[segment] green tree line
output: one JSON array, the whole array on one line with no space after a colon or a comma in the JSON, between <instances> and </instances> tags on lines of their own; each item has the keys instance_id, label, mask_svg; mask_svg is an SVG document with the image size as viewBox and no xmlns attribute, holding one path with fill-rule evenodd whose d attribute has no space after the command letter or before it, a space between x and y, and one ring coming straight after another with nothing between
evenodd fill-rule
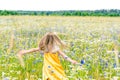
<instances>
[{"instance_id":1,"label":"green tree line","mask_svg":"<svg viewBox=\"0 0 120 80\"><path fill-rule=\"evenodd\" d=\"M50 16L120 16L120 10L116 9L112 9L108 10L103 9L101 10L74 10L60 11L21 11L23 10L16 11L2 10L0 10L0 15L35 15Z\"/></svg>"}]
</instances>

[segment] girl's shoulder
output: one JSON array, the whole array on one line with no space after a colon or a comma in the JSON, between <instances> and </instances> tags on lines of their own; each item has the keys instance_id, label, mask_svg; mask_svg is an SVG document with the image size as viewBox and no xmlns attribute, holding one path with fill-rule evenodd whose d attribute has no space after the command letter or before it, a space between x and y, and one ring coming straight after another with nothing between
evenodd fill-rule
<instances>
[{"instance_id":1,"label":"girl's shoulder","mask_svg":"<svg viewBox=\"0 0 120 80\"><path fill-rule=\"evenodd\" d=\"M45 54L48 53L53 53L53 54L58 52L60 50L59 46L55 45L50 52L46 50L41 52Z\"/></svg>"},{"instance_id":2,"label":"girl's shoulder","mask_svg":"<svg viewBox=\"0 0 120 80\"><path fill-rule=\"evenodd\" d=\"M59 49L60 50L59 46L55 45L52 50L52 53L56 53Z\"/></svg>"}]
</instances>

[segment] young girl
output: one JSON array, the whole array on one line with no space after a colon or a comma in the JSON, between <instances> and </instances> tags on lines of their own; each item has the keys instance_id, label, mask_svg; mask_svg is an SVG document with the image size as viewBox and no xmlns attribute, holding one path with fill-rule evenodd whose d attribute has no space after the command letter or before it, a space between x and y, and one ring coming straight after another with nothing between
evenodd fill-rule
<instances>
[{"instance_id":1,"label":"young girl","mask_svg":"<svg viewBox=\"0 0 120 80\"><path fill-rule=\"evenodd\" d=\"M54 33L52 32L45 34L45 36L43 36L39 44L39 47L38 48L34 48L27 50L22 50L17 53L18 59L19 59L22 66L24 66L24 62L22 58L22 54L23 55L27 53L39 51L43 51L44 55L44 60L43 67L42 71L43 71L42 75L42 79L45 80L68 80L66 76L63 68L61 64L60 63L60 59L59 61L58 55L60 55L65 59L72 63L73 64L77 64L77 61L73 60L66 55L61 51L59 47L63 47L65 46L58 36Z\"/></svg>"}]
</instances>

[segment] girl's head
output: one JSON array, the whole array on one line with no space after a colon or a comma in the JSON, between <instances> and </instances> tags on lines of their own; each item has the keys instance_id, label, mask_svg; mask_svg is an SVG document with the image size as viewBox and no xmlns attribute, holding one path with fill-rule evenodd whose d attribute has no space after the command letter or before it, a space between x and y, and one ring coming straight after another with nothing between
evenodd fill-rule
<instances>
[{"instance_id":1,"label":"girl's head","mask_svg":"<svg viewBox=\"0 0 120 80\"><path fill-rule=\"evenodd\" d=\"M52 50L53 50L55 46L60 46L64 47L65 45L63 43L60 39L55 32L50 32L46 34L42 37L42 38L39 44L40 51L41 50L45 52L52 52Z\"/></svg>"}]
</instances>

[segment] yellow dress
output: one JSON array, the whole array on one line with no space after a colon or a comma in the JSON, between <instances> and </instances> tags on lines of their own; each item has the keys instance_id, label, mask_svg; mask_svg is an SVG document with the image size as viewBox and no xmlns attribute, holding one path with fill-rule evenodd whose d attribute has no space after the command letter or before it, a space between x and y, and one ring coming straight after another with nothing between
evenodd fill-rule
<instances>
[{"instance_id":1,"label":"yellow dress","mask_svg":"<svg viewBox=\"0 0 120 80\"><path fill-rule=\"evenodd\" d=\"M63 68L58 57L58 53L45 53L44 56L43 70L42 76L42 80L68 80L66 76Z\"/></svg>"}]
</instances>

